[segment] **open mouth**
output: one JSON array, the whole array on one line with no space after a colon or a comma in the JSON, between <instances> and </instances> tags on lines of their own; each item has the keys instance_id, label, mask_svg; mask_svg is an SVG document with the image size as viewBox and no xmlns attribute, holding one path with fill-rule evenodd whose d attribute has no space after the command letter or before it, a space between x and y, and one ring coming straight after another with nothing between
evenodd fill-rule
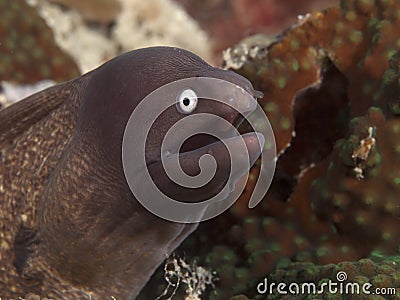
<instances>
[{"instance_id":1,"label":"open mouth","mask_svg":"<svg viewBox=\"0 0 400 300\"><path fill-rule=\"evenodd\" d=\"M205 127L213 129L213 133L221 134L219 138L208 134L202 133L196 134L186 139L177 152L171 151L163 157L164 162L178 157L180 161L184 161L182 168L188 176L197 176L200 171L199 166L199 161L200 157L206 154L212 155L216 161L219 169L231 170L232 164L243 166L241 174L246 173L255 162L260 155L262 151L264 143L264 136L253 131L242 134L239 133L239 128L245 119L247 115L253 111L255 106L249 105L250 109L242 114L238 112L232 112L232 110L227 110L225 114L221 113L222 119L211 124L205 121ZM199 132L203 132L200 128Z\"/></svg>"},{"instance_id":2,"label":"open mouth","mask_svg":"<svg viewBox=\"0 0 400 300\"><path fill-rule=\"evenodd\" d=\"M181 154L196 150L196 149L201 148L219 141L217 138L207 134L197 134L189 138L184 142L179 151L180 155Z\"/></svg>"},{"instance_id":3,"label":"open mouth","mask_svg":"<svg viewBox=\"0 0 400 300\"><path fill-rule=\"evenodd\" d=\"M218 142L222 142L217 138L208 134L197 134L185 140L181 147L179 151L180 154L198 149L212 144ZM239 113L235 113L235 114L228 117L227 119L231 121L232 126L238 131L240 126L244 120L244 116ZM232 127L227 130L228 137L234 137L234 130Z\"/></svg>"},{"instance_id":4,"label":"open mouth","mask_svg":"<svg viewBox=\"0 0 400 300\"><path fill-rule=\"evenodd\" d=\"M171 172L176 174L182 171L176 180L162 182L166 191L168 190L168 182L178 183L183 176L189 176L196 180L201 172L205 176L209 175L221 184L229 178L234 178L234 181L248 172L260 155L264 145L264 136L252 130L239 131L239 127L256 108L257 101L253 98L240 98L240 112L228 105L218 105L218 110L206 109L207 105L211 106L211 102L205 103L202 111L206 112L204 116L200 114L192 114L187 121L172 131L170 136L166 135L161 148L161 157L155 159L148 164L150 168L157 171L150 172L155 181L160 181L157 177L162 172ZM214 162L210 162L206 155L211 155ZM196 186L184 185L184 186L196 189ZM206 113L213 110L213 114ZM232 172L233 176L228 176ZM240 132L248 132L243 134Z\"/></svg>"},{"instance_id":5,"label":"open mouth","mask_svg":"<svg viewBox=\"0 0 400 300\"><path fill-rule=\"evenodd\" d=\"M124 167L129 186L137 199L151 212L163 218L169 212L168 220L193 223L204 217L208 219L215 213L219 214L221 209L227 209L242 193L247 178L246 174L261 154L268 151L268 147L264 148L265 138L273 135L264 128L265 116L255 97L251 87L243 87L243 81L237 84L215 78L196 78L188 85L187 80L175 82L173 90L163 92L156 90L149 99L148 105L136 109L128 122L126 132L131 132L132 136L124 134L123 147L123 160L126 156L131 168ZM250 130L243 131L241 123L246 120L251 126ZM197 205L182 205L188 203Z\"/></svg>"}]
</instances>

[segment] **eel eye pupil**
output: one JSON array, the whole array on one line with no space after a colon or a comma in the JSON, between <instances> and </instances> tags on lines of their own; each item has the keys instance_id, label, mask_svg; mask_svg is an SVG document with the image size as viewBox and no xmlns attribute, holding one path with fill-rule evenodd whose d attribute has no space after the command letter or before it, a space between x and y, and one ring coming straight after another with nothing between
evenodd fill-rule
<instances>
[{"instance_id":1,"label":"eel eye pupil","mask_svg":"<svg viewBox=\"0 0 400 300\"><path fill-rule=\"evenodd\" d=\"M191 89L185 89L178 95L177 100L177 108L179 112L184 114L188 114L193 112L197 106L198 100L197 94Z\"/></svg>"}]
</instances>

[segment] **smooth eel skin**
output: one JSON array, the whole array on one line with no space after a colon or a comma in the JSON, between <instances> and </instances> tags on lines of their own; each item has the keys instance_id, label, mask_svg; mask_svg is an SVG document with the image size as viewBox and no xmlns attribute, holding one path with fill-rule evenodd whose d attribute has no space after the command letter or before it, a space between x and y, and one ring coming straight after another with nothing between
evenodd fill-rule
<instances>
[{"instance_id":1,"label":"smooth eel skin","mask_svg":"<svg viewBox=\"0 0 400 300\"><path fill-rule=\"evenodd\" d=\"M96 69L75 79L44 90L0 111L0 298L13 299L33 293L43 297L59 299L122 299L134 299L163 260L196 228L197 224L185 224L166 221L150 213L136 200L128 186L123 170L121 150L124 130L130 116L138 103L154 90L170 82L191 77L209 77L223 79L238 85L253 95L257 95L249 81L233 72L212 67L195 55L182 49L166 47L154 47L132 51L115 58ZM221 164L216 182L198 192L189 189L183 190L171 182L162 170L160 163L160 146L165 133L175 122L185 116L172 106L162 114L150 131L146 151L146 158L152 178L169 194L197 201L203 201L216 194L227 179L230 166L223 151L218 143L201 137L192 139L184 160L187 174L196 173L199 155L215 148L216 162ZM214 113L233 123L239 114L223 103L205 100L198 104L197 111ZM259 155L260 150L251 138L246 143L252 164Z\"/></svg>"}]
</instances>

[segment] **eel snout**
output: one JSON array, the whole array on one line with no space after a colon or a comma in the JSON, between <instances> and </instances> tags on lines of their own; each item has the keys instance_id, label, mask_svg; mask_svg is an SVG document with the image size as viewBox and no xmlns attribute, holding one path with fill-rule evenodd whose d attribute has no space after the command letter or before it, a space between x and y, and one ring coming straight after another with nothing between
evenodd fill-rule
<instances>
[{"instance_id":1,"label":"eel snout","mask_svg":"<svg viewBox=\"0 0 400 300\"><path fill-rule=\"evenodd\" d=\"M180 151L174 151L170 149L163 154L160 160L158 160L149 165L149 173L161 191L174 200L193 203L207 200L220 192L228 182L230 186L234 186L241 176L248 172L262 152L265 140L264 136L260 133L253 132L240 135L236 127L241 124L245 117L255 109L255 103L245 103L240 107L241 113L236 112L227 105L220 107L218 113L221 119L213 122L205 120L201 121L201 125L197 128L195 122L191 124L201 132L205 129L204 124L208 127L212 127L214 132L220 135L220 139L207 134L198 134L191 137L183 143L181 147L174 147ZM179 178L178 168L182 169L182 176L188 175L195 181L194 177L212 177L207 184L200 186L196 186L196 182L193 186L181 186L175 182L170 178L165 170L173 170L168 174L175 173L174 178Z\"/></svg>"}]
</instances>

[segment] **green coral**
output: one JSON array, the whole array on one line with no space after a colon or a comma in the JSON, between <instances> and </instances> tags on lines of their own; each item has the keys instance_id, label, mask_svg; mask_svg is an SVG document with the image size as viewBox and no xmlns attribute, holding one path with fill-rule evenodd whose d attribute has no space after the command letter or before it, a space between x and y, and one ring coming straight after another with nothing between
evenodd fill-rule
<instances>
[{"instance_id":1,"label":"green coral","mask_svg":"<svg viewBox=\"0 0 400 300\"><path fill-rule=\"evenodd\" d=\"M341 2L341 6L312 14L278 38L275 42L241 58L237 71L251 80L255 88L262 91L265 97L259 101L269 118L276 135L277 149L280 154L276 176L273 184L278 192L294 188L282 202L272 188L263 201L253 211L246 208L257 173L257 165L251 172L251 179L243 196L234 207L223 215L200 226L197 231L182 244L178 251L195 256L199 262L216 271L219 280L210 299L229 299L236 294L238 299L266 299L266 295L257 295L256 286L266 275L269 280L288 282L312 281L320 284L334 278L339 271L345 271L355 282L400 288L398 262L399 256L384 258L397 252L400 239L398 224L400 216L399 198L400 192L400 104L399 29L400 2L391 0L383 1L353 0ZM320 297L305 296L301 299L342 299L340 295L325 294ZM350 122L337 111L345 110L348 103L351 109ZM322 114L320 108L324 100L333 107ZM292 295L272 295L270 299L293 299ZM282 184L287 182L277 179L295 179L294 186ZM334 113L338 113L333 123L325 121ZM366 299L354 295L343 299ZM376 295L367 299L384 299ZM301 141L295 149L296 138Z\"/></svg>"},{"instance_id":2,"label":"green coral","mask_svg":"<svg viewBox=\"0 0 400 300\"><path fill-rule=\"evenodd\" d=\"M78 68L74 61L66 54L62 52L56 44L52 32L38 14L36 9L27 4L25 0L0 0L0 81L12 81L22 83L33 83L45 79L52 79L56 81L65 81L71 79L80 75Z\"/></svg>"},{"instance_id":3,"label":"green coral","mask_svg":"<svg viewBox=\"0 0 400 300\"><path fill-rule=\"evenodd\" d=\"M350 284L358 283L360 288L362 284L371 284L365 286L367 290L372 292L377 288L390 288L395 290L386 290L391 293L396 292L396 295L390 295L389 298L376 298L379 299L398 299L400 290L400 265L396 262L400 259L400 255L389 257L381 257L373 256L353 262L342 262L337 264L317 265L310 263L294 263L284 268L277 267L277 269L266 277L269 284L274 283L276 284L282 282L288 285L292 283L300 284L303 283L313 283L320 288L323 283L333 282L338 284L343 282L343 293L332 294L327 288L324 288L322 293L317 295L283 295L274 288L274 293L266 295L261 299L293 299L294 296L297 299L321 299L325 300L332 299L373 299L371 295L363 294L361 288L359 295L353 293ZM339 274L345 275L339 272L345 272L346 280L338 281ZM350 283L346 288L346 283ZM347 288L348 294L345 293Z\"/></svg>"}]
</instances>

